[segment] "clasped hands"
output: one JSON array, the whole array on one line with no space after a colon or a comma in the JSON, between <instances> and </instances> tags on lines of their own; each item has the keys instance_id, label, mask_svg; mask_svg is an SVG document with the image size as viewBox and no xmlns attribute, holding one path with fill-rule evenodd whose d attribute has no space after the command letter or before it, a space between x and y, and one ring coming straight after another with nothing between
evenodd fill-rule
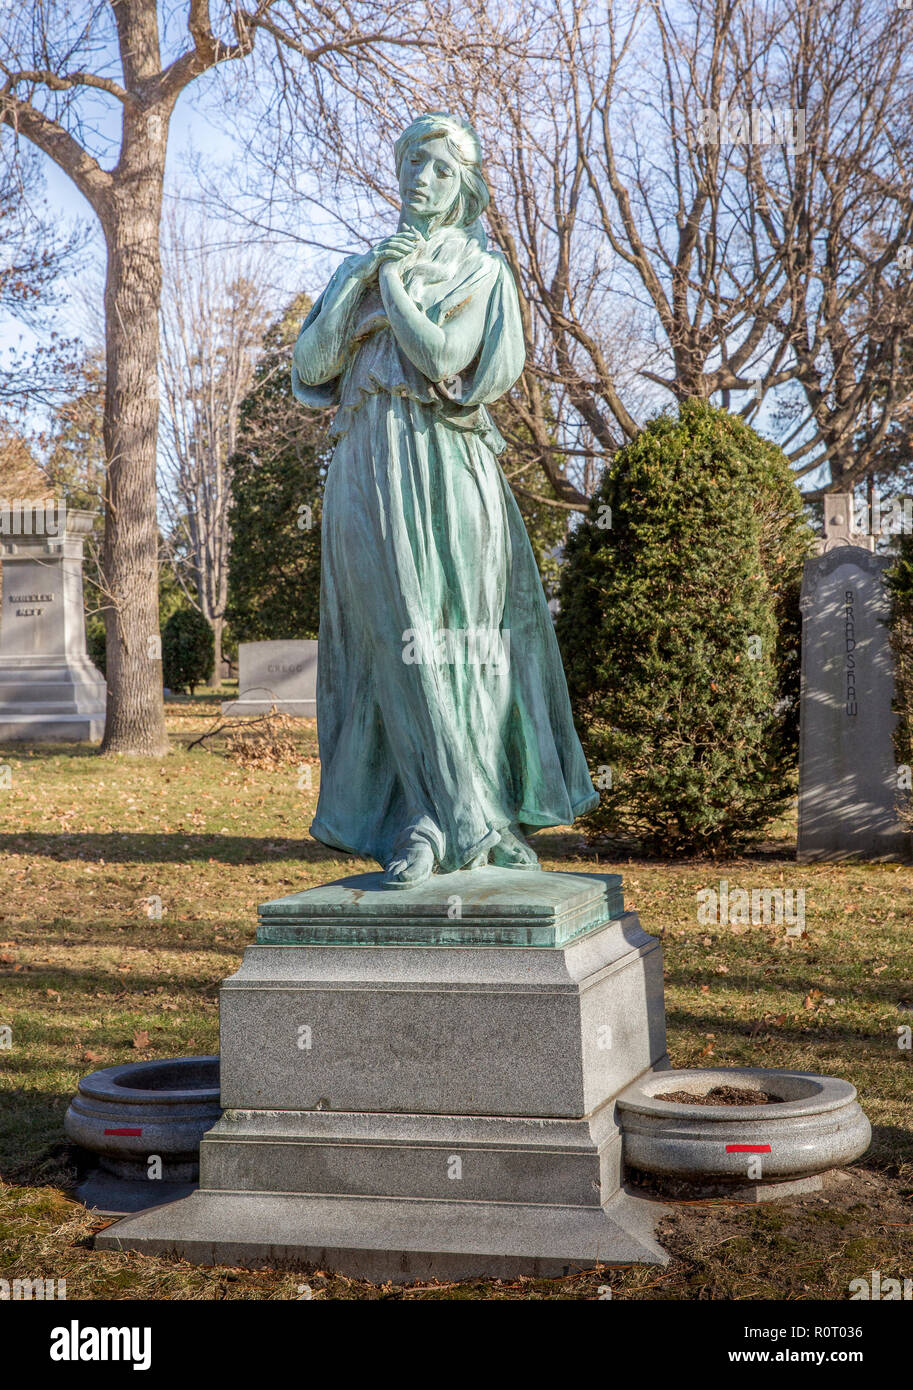
<instances>
[{"instance_id":1,"label":"clasped hands","mask_svg":"<svg viewBox=\"0 0 913 1390\"><path fill-rule=\"evenodd\" d=\"M423 240L419 232L412 228L406 228L385 238L358 259L352 267L353 274L364 283L368 284L377 276L380 281L392 274L398 274L397 264L414 250Z\"/></svg>"}]
</instances>

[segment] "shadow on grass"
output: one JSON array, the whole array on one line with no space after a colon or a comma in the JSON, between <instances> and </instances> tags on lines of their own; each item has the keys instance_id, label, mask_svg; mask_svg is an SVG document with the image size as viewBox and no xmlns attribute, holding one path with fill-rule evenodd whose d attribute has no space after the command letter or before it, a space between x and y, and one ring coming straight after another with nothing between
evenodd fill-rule
<instances>
[{"instance_id":1,"label":"shadow on grass","mask_svg":"<svg viewBox=\"0 0 913 1390\"><path fill-rule=\"evenodd\" d=\"M48 981L53 981L58 992L72 991L71 998L89 1001L97 994L103 994L99 1002L108 1005L123 1002L122 995L138 1001L130 1008L143 1009L138 996L145 991L156 992L165 982L169 998L195 991L199 994L215 991L227 972L234 973L245 944L255 944L253 929L248 943L240 942L237 947L219 950L212 977L199 974L183 975L176 979L160 970L144 972L141 965L121 971L53 965L43 966L38 970L0 976L25 994L33 991L37 1002L47 1004ZM200 952L200 943L180 943L175 947L168 947L176 953L182 949Z\"/></svg>"},{"instance_id":2,"label":"shadow on grass","mask_svg":"<svg viewBox=\"0 0 913 1390\"><path fill-rule=\"evenodd\" d=\"M792 838L774 841L764 841L721 851L718 855L704 854L664 856L647 852L635 842L626 840L586 842L579 831L569 828L555 831L543 830L532 834L531 841L541 859L559 859L611 866L665 866L671 869L725 866L729 867L744 862L779 862L796 863L796 847Z\"/></svg>"},{"instance_id":3,"label":"shadow on grass","mask_svg":"<svg viewBox=\"0 0 913 1390\"><path fill-rule=\"evenodd\" d=\"M243 921L225 923L209 919L188 922L166 918L154 922L125 919L126 927L110 922L80 921L75 923L66 919L18 921L15 930L19 945L33 947L38 936L42 944L87 946L93 948L110 947L126 954L135 953L165 952L176 955L192 953L218 957L234 958L247 944L254 944L257 927L256 901ZM20 969L0 968L0 981L8 981L11 986L37 979L46 983L47 978L67 971L68 967L49 960L20 964ZM106 978L115 981L122 976L112 967ZM265 888L258 901L277 896ZM143 934L153 928L155 935L147 938Z\"/></svg>"},{"instance_id":4,"label":"shadow on grass","mask_svg":"<svg viewBox=\"0 0 913 1390\"><path fill-rule=\"evenodd\" d=\"M62 741L24 744L14 741L0 741L0 750L6 758L23 761L39 761L58 756L77 759L99 761L99 746L87 743L69 743Z\"/></svg>"},{"instance_id":5,"label":"shadow on grass","mask_svg":"<svg viewBox=\"0 0 913 1390\"><path fill-rule=\"evenodd\" d=\"M743 1020L711 1012L687 1012L680 1008L669 1008L667 1003L666 1014L667 1030L679 1029L690 1036L697 1034L705 1036L712 1031L718 1037L725 1034L753 1042L768 1035L777 1042L810 1045L835 1042L858 1047L869 1047L874 1043L885 1050L885 1061L889 1058L888 1043L896 1050L895 1038L890 1029L868 1032L856 1028L833 1025L824 1020L810 1020L801 1024L777 1023L771 1019Z\"/></svg>"},{"instance_id":6,"label":"shadow on grass","mask_svg":"<svg viewBox=\"0 0 913 1390\"><path fill-rule=\"evenodd\" d=\"M865 1167L878 1169L896 1175L901 1164L910 1164L913 1160L913 1135L910 1130L894 1125L872 1124L872 1140L870 1148L860 1161ZM900 1195L913 1196L913 1176L907 1180ZM860 1095L859 1100L864 1110L866 1103L866 1096ZM913 1230L913 1213L911 1213L911 1230Z\"/></svg>"},{"instance_id":7,"label":"shadow on grass","mask_svg":"<svg viewBox=\"0 0 913 1390\"><path fill-rule=\"evenodd\" d=\"M337 864L342 874L353 871L348 866L359 861L354 855L350 858L311 839L291 839L280 837L229 836L214 834L166 834L118 832L47 835L35 832L23 832L16 834L0 834L0 853L25 850L34 855L60 862L79 860L91 862L104 860L107 864L134 862L208 862L212 859L229 864L258 864L275 862L281 857L309 863Z\"/></svg>"},{"instance_id":8,"label":"shadow on grass","mask_svg":"<svg viewBox=\"0 0 913 1390\"><path fill-rule=\"evenodd\" d=\"M64 1117L71 1095L34 1088L15 1088L2 1090L3 1123L0 1129L0 1181L31 1186L42 1186L48 1184L67 1186L73 1179L75 1168L74 1156L63 1129ZM74 1078L73 1091L75 1095L76 1083Z\"/></svg>"},{"instance_id":9,"label":"shadow on grass","mask_svg":"<svg viewBox=\"0 0 913 1390\"><path fill-rule=\"evenodd\" d=\"M718 988L725 995L743 992L751 994L785 992L789 994L807 993L817 988L823 996L832 991L842 994L841 1003L873 1003L896 1007L899 1011L909 1008L911 985L909 980L860 980L849 972L853 965L842 968L836 959L831 970L818 971L810 969L795 973L777 970L760 973L738 973L731 969L727 971L724 984ZM696 989L705 984L709 984L711 997L714 992L715 970L697 966L667 969L664 977L666 988ZM911 1020L897 1019L898 1023Z\"/></svg>"}]
</instances>

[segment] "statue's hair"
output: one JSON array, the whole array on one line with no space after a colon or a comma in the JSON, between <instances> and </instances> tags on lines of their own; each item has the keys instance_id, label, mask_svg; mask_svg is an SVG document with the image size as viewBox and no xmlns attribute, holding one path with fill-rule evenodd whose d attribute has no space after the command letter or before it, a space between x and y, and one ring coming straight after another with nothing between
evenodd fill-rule
<instances>
[{"instance_id":1,"label":"statue's hair","mask_svg":"<svg viewBox=\"0 0 913 1390\"><path fill-rule=\"evenodd\" d=\"M419 117L408 126L395 143L395 165L398 178L407 153L415 145L436 138L444 138L449 152L457 162L460 170L460 191L454 204L439 225L457 225L468 228L475 224L489 203L490 193L481 169L482 156L480 141L475 131L468 122L443 112L430 112Z\"/></svg>"}]
</instances>

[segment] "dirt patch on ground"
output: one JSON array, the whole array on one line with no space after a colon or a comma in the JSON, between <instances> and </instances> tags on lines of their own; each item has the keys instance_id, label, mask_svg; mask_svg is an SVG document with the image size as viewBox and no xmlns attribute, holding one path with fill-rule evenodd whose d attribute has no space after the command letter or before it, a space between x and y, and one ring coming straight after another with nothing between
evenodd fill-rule
<instances>
[{"instance_id":1,"label":"dirt patch on ground","mask_svg":"<svg viewBox=\"0 0 913 1390\"><path fill-rule=\"evenodd\" d=\"M672 1258L669 1267L660 1273L641 1271L619 1280L613 1271L606 1271L615 1297L670 1299L707 1299L848 1300L852 1278L868 1277L875 1268L885 1277L910 1277L913 1272L913 1193L909 1180L855 1167L826 1174L821 1192L752 1206L725 1199L666 1202L673 1210L658 1223L657 1236Z\"/></svg>"},{"instance_id":2,"label":"dirt patch on ground","mask_svg":"<svg viewBox=\"0 0 913 1390\"><path fill-rule=\"evenodd\" d=\"M698 1095L683 1091L657 1093L653 1098L676 1103L706 1106L723 1105L756 1105L776 1103L783 1103L783 1098L763 1091L723 1085L715 1087L705 1094Z\"/></svg>"}]
</instances>

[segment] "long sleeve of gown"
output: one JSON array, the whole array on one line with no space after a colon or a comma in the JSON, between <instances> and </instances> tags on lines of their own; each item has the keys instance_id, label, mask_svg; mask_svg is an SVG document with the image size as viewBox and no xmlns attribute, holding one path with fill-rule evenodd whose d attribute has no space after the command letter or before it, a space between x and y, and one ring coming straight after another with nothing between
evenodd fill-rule
<instances>
[{"instance_id":1,"label":"long sleeve of gown","mask_svg":"<svg viewBox=\"0 0 913 1390\"><path fill-rule=\"evenodd\" d=\"M334 404L336 400L336 381L342 372L350 339L352 316L364 288L363 282L351 273L351 258L340 265L304 322L293 351L292 380L294 395L303 403L320 407Z\"/></svg>"}]
</instances>

